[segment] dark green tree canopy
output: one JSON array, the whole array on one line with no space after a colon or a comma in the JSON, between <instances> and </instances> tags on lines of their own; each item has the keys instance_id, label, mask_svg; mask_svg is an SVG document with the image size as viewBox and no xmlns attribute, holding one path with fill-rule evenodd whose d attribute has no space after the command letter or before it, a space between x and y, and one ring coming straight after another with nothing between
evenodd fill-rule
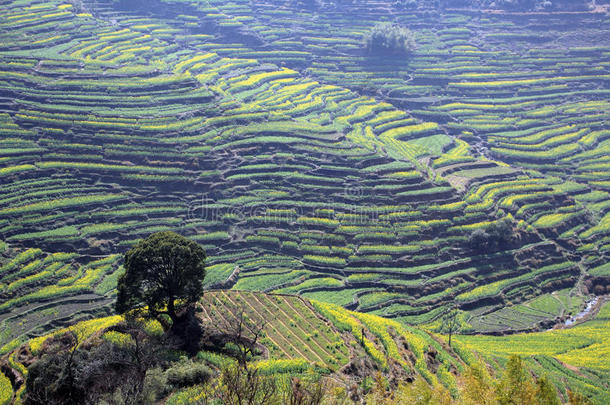
<instances>
[{"instance_id":1,"label":"dark green tree canopy","mask_svg":"<svg viewBox=\"0 0 610 405\"><path fill-rule=\"evenodd\" d=\"M188 305L197 301L203 295L203 280L205 276L205 253L202 247L196 243L174 232L158 232L140 241L130 250L125 255L124 265L125 271L118 279L118 295L116 305L117 313L124 313L130 310L147 306L151 317L163 313L167 313L174 322L177 317L177 305Z\"/></svg>"},{"instance_id":2,"label":"dark green tree canopy","mask_svg":"<svg viewBox=\"0 0 610 405\"><path fill-rule=\"evenodd\" d=\"M366 46L369 52L373 54L407 54L411 52L415 49L415 38L412 32L406 28L389 22L383 22L375 25L365 37Z\"/></svg>"}]
</instances>

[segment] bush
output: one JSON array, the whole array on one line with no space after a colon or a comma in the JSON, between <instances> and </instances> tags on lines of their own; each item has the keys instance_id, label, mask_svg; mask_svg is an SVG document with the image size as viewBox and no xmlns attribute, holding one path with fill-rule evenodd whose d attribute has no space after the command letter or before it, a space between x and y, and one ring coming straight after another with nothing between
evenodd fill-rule
<instances>
[{"instance_id":1,"label":"bush","mask_svg":"<svg viewBox=\"0 0 610 405\"><path fill-rule=\"evenodd\" d=\"M129 320L113 327L116 333L107 333L114 338L100 340L95 344L85 340L87 334L73 330L48 338L40 349L40 357L28 367L24 405L37 405L111 403L133 404L154 403L166 390L166 377L160 367L168 361L175 343L169 336L148 335L145 323ZM186 379L185 375L200 377L201 373L190 373L186 371L173 380Z\"/></svg>"},{"instance_id":2,"label":"bush","mask_svg":"<svg viewBox=\"0 0 610 405\"><path fill-rule=\"evenodd\" d=\"M505 218L495 222L493 222L485 229L478 228L472 232L469 238L469 244L475 251L483 252L489 249L504 248L514 240L514 231L513 222L510 218Z\"/></svg>"},{"instance_id":3,"label":"bush","mask_svg":"<svg viewBox=\"0 0 610 405\"><path fill-rule=\"evenodd\" d=\"M212 373L211 369L204 364L190 361L183 361L178 364L168 369L166 372L167 383L170 384L174 387L180 388L206 382L211 377Z\"/></svg>"},{"instance_id":4,"label":"bush","mask_svg":"<svg viewBox=\"0 0 610 405\"><path fill-rule=\"evenodd\" d=\"M366 37L366 46L369 52L375 54L405 54L409 53L415 49L415 41L413 33L406 28L387 22L383 23L379 23L374 26Z\"/></svg>"},{"instance_id":5,"label":"bush","mask_svg":"<svg viewBox=\"0 0 610 405\"><path fill-rule=\"evenodd\" d=\"M490 236L484 229L478 228L472 232L469 238L469 243L472 248L478 251L483 251L488 247Z\"/></svg>"},{"instance_id":6,"label":"bush","mask_svg":"<svg viewBox=\"0 0 610 405\"><path fill-rule=\"evenodd\" d=\"M12 403L13 397L13 391L12 387L11 382L4 374L0 372L0 405L8 405Z\"/></svg>"},{"instance_id":7,"label":"bush","mask_svg":"<svg viewBox=\"0 0 610 405\"><path fill-rule=\"evenodd\" d=\"M86 393L82 386L76 381L76 369L75 365L86 361L83 357L83 352L77 352L71 357L72 352L64 352L49 354L44 356L34 363L29 366L27 375L25 405L52 405L66 403L79 404L85 401Z\"/></svg>"}]
</instances>

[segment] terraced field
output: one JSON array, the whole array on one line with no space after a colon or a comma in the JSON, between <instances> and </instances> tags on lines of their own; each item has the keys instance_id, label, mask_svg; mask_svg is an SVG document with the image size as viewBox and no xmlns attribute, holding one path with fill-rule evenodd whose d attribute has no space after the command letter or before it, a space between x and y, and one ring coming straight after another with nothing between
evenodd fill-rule
<instances>
[{"instance_id":1,"label":"terraced field","mask_svg":"<svg viewBox=\"0 0 610 405\"><path fill-rule=\"evenodd\" d=\"M608 353L610 304L606 302L595 318L569 329L505 336L460 336L455 339L462 345L481 354L490 363L501 369L511 354L521 355L534 373L546 373L564 395L566 383L600 403L607 402L610 387L608 383L610 374Z\"/></svg>"},{"instance_id":2,"label":"terraced field","mask_svg":"<svg viewBox=\"0 0 610 405\"><path fill-rule=\"evenodd\" d=\"M544 294L516 305L509 306L490 312L483 309L473 310L469 315L468 323L472 326L472 330L483 333L487 332L506 331L521 331L535 329L546 329L555 325L558 319L564 320L578 313L583 306L583 297L573 294L569 288Z\"/></svg>"},{"instance_id":3,"label":"terraced field","mask_svg":"<svg viewBox=\"0 0 610 405\"><path fill-rule=\"evenodd\" d=\"M607 18L604 14L505 16L459 11L402 10L385 1L363 1L346 9L328 4L314 10L272 1L85 1L72 4L58 1L3 1L0 28L0 237L11 249L3 260L2 303L9 319L60 298L77 300L98 290L91 303L74 305L72 312L104 307L118 263L115 258L135 241L157 230L176 230L202 243L209 254L207 286L290 293L388 317L407 324L433 322L453 303L476 318L464 327L479 329L481 316L545 293L579 287L590 270L606 287L610 221L607 158L608 73ZM413 29L419 47L409 58L382 59L364 54L361 37L377 22L387 18ZM78 288L50 292L64 276L50 262L9 264L33 248L46 252L76 252L71 272L100 270ZM500 243L482 247L469 241L474 231L488 229L507 222L513 233ZM8 325L7 341L47 322L29 317L27 331Z\"/></svg>"},{"instance_id":4,"label":"terraced field","mask_svg":"<svg viewBox=\"0 0 610 405\"><path fill-rule=\"evenodd\" d=\"M268 357L272 359L283 360L305 359L309 364L314 364L326 369L336 370L348 361L350 354L340 335L335 331L323 320L310 303L295 296L266 295L262 293L246 292L241 292L230 290L224 291L207 292L201 301L204 312L203 319L211 324L218 323L219 318L231 319L237 316L237 311L243 310L250 321L258 325L266 325L264 330L265 336L261 342L269 349Z\"/></svg>"},{"instance_id":5,"label":"terraced field","mask_svg":"<svg viewBox=\"0 0 610 405\"><path fill-rule=\"evenodd\" d=\"M2 325L0 332L2 345L0 351L5 352L19 344L25 335L38 335L56 327L98 314L105 314L110 308L114 300L111 298L117 282L119 255L111 255L83 264L78 263L84 259L75 253L47 253L35 247L18 253L12 250L2 252L12 257L0 266L0 289L2 296L0 307L0 321Z\"/></svg>"}]
</instances>

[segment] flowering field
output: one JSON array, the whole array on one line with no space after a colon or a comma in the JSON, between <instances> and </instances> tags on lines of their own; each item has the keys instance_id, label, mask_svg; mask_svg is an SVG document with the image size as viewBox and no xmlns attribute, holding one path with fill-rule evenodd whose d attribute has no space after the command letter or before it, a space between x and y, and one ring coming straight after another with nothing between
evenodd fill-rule
<instances>
[{"instance_id":1,"label":"flowering field","mask_svg":"<svg viewBox=\"0 0 610 405\"><path fill-rule=\"evenodd\" d=\"M605 303L595 318L570 328L533 333L516 334L501 337L477 335L467 336L457 336L456 341L473 351L479 353L489 361L497 361L500 365L507 360L509 356L514 354L519 355L526 359L529 366L538 374L549 374L554 381L568 381L580 390L589 394L602 404L610 394L610 388L607 383L610 372L610 303ZM601 381L601 384L591 384L591 381ZM574 369L578 370L579 375L574 373ZM583 381L582 377L592 379Z\"/></svg>"},{"instance_id":2,"label":"flowering field","mask_svg":"<svg viewBox=\"0 0 610 405\"><path fill-rule=\"evenodd\" d=\"M3 342L48 326L44 315L32 316L19 328L20 314L35 305L70 297L70 304L57 317L92 310L90 295L102 307L110 302L121 255L138 239L160 230L175 230L200 242L208 252L208 285L290 293L388 317L405 324L434 323L455 302L470 315L496 314L505 306L574 287L581 276L601 274L608 259L608 147L608 47L599 39L609 20L593 12L572 16L567 26L558 15L549 29L543 16L526 16L523 24L492 14L480 19L468 13L404 9L391 2L363 1L346 11L321 4L317 11L284 2L154 0L145 9L136 1L119 7L107 1L4 1L0 7L0 104L0 243L10 250L0 260L3 295L0 308L11 332L0 336ZM390 8L397 23L413 30L418 47L407 57L378 58L363 51L362 39ZM79 255L63 264L12 260L30 249L40 249L43 256L69 251ZM516 330L499 316L485 331ZM559 43L565 30L579 34ZM509 228L488 237L504 221ZM113 264L88 265L112 257Z\"/></svg>"}]
</instances>

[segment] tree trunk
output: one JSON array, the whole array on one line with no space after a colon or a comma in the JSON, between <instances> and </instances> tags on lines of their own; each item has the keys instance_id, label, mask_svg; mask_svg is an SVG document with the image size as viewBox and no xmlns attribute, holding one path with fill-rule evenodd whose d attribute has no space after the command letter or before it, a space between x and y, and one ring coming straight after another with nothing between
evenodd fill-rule
<instances>
[{"instance_id":1,"label":"tree trunk","mask_svg":"<svg viewBox=\"0 0 610 405\"><path fill-rule=\"evenodd\" d=\"M175 324L177 319L177 315L175 311L175 307L174 300L173 298L170 298L168 302L168 314L174 324Z\"/></svg>"}]
</instances>

